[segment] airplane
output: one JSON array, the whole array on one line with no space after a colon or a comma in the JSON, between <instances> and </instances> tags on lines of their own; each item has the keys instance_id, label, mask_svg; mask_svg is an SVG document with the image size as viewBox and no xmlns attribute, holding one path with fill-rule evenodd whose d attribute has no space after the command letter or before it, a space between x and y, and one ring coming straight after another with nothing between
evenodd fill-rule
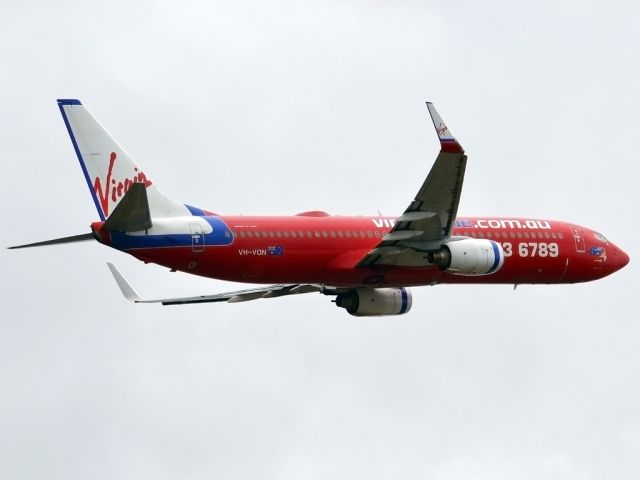
<instances>
[{"instance_id":1,"label":"airplane","mask_svg":"<svg viewBox=\"0 0 640 480\"><path fill-rule=\"evenodd\" d=\"M267 285L219 294L148 300L141 297L112 263L108 266L125 298L136 303L158 303L169 305L221 302L231 303L315 292L334 297L333 303L355 316L401 315L413 307L410 287L445 284L522 284L562 284L592 281L610 275L629 263L629 256L600 233L573 223L531 218L457 216L467 159L463 149L430 102L427 106L442 148L420 189L400 216L334 216L322 211L309 211L290 216L254 216L222 215L175 201L162 193L157 186L77 99L58 99L58 105L99 216L88 233L8 248L22 248L93 240L129 254L146 263L153 263L178 271L223 280Z\"/></svg>"}]
</instances>

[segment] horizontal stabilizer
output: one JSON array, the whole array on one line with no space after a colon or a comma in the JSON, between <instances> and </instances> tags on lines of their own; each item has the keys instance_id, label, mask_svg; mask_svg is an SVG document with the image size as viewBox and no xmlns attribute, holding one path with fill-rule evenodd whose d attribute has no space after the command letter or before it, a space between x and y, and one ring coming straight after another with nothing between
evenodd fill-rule
<instances>
[{"instance_id":1,"label":"horizontal stabilizer","mask_svg":"<svg viewBox=\"0 0 640 480\"><path fill-rule=\"evenodd\" d=\"M34 247L54 245L61 244L72 243L89 240L96 239L92 233L87 233L83 234L66 237L59 238L50 240L27 244L16 246L8 247L8 249L17 249Z\"/></svg>"},{"instance_id":2,"label":"horizontal stabilizer","mask_svg":"<svg viewBox=\"0 0 640 480\"><path fill-rule=\"evenodd\" d=\"M108 231L113 231L128 232L146 230L152 227L151 217L145 183L137 182L132 184L130 188L105 222L103 228Z\"/></svg>"}]
</instances>

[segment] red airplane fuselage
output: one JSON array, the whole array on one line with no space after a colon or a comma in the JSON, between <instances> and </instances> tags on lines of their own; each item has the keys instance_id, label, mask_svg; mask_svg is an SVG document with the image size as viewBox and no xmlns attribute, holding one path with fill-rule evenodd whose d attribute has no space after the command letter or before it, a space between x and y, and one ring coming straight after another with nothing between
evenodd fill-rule
<instances>
[{"instance_id":1,"label":"red airplane fuselage","mask_svg":"<svg viewBox=\"0 0 640 480\"><path fill-rule=\"evenodd\" d=\"M596 231L573 224L549 220L490 217L459 217L454 224L453 236L493 240L501 245L504 251L504 265L493 274L468 276L445 272L432 265L423 267L407 267L392 265L356 266L392 229L395 219L382 217L352 217L330 216L318 211L300 215L284 217L230 216L203 215L229 227L224 233L228 242L209 244L207 235L192 231L191 244L175 246L165 243L153 245L119 245L106 234L104 242L124 251L143 261L156 263L172 269L208 277L239 282L320 284L338 287L392 287L432 285L443 283L534 284L576 283L600 279L618 270L628 263L630 257ZM94 230L100 230L100 223L94 225Z\"/></svg>"}]
</instances>

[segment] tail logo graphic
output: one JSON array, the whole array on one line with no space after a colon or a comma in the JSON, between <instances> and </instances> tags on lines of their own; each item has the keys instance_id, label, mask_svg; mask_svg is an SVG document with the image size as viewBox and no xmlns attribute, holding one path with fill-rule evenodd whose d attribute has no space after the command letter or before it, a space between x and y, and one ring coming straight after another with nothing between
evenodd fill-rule
<instances>
[{"instance_id":1,"label":"tail logo graphic","mask_svg":"<svg viewBox=\"0 0 640 480\"><path fill-rule=\"evenodd\" d=\"M123 180L112 178L113 172L117 157L116 152L111 152L110 156L108 169L104 187L103 187L101 178L97 176L94 181L93 188L98 197L102 209L105 217L109 216L109 206L110 202L116 202L125 195L126 192L131 188L132 184L137 182L144 183L146 187L152 186L152 181L148 179L145 174L136 167L131 178L126 178Z\"/></svg>"}]
</instances>

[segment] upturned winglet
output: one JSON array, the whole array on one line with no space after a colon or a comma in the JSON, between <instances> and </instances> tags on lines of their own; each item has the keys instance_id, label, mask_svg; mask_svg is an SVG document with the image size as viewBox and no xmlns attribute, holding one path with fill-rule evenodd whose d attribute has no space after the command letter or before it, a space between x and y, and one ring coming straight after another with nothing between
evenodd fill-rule
<instances>
[{"instance_id":1,"label":"upturned winglet","mask_svg":"<svg viewBox=\"0 0 640 480\"><path fill-rule=\"evenodd\" d=\"M440 141L442 151L453 153L464 153L463 149L440 116L432 102L426 102L428 110Z\"/></svg>"},{"instance_id":2,"label":"upturned winglet","mask_svg":"<svg viewBox=\"0 0 640 480\"><path fill-rule=\"evenodd\" d=\"M135 290L127 281L113 264L108 262L107 264L111 272L115 279L118 286L126 299L132 302L137 303L143 302L143 301Z\"/></svg>"}]
</instances>

